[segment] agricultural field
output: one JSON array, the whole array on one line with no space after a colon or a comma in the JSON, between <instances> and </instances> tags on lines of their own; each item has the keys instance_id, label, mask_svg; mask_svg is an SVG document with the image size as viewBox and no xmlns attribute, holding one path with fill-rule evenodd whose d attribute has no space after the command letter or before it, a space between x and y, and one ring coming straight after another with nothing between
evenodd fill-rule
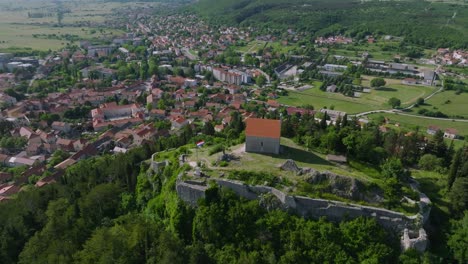
<instances>
[{"instance_id":1,"label":"agricultural field","mask_svg":"<svg viewBox=\"0 0 468 264\"><path fill-rule=\"evenodd\" d=\"M66 40L64 35L66 34L83 39L99 38L105 36L117 36L122 34L124 32L117 30L111 30L107 29L100 32L88 27L55 27L35 25L25 25L0 23L0 39L2 40L0 43L0 49L7 49L11 47L20 47L31 48L37 50L56 50L65 46L69 43L72 44L77 42ZM56 39L53 37L48 37L48 35L55 36L61 39ZM38 37L33 36L38 33Z\"/></svg>"},{"instance_id":2,"label":"agricultural field","mask_svg":"<svg viewBox=\"0 0 468 264\"><path fill-rule=\"evenodd\" d=\"M395 97L402 101L402 106L408 106L416 102L417 98L429 96L436 88L424 86L412 86L402 85L400 80L386 79L387 83L386 87L379 90L371 89L371 93L362 93L361 98L348 97L338 93L330 93L319 90L320 83L316 83L314 88L303 91L289 91L289 95L279 98L279 102L283 104L295 106L311 105L318 109L324 107L330 108L332 106L337 110L348 112L350 114L354 114L367 111L392 108L388 104L388 98ZM373 77L363 76L363 86L370 86L370 81Z\"/></svg>"},{"instance_id":3,"label":"agricultural field","mask_svg":"<svg viewBox=\"0 0 468 264\"><path fill-rule=\"evenodd\" d=\"M468 118L468 93L455 94L455 91L444 91L435 95L425 102L425 104L413 109L413 112L417 113L418 109L422 109L423 108L432 111L439 111L449 116L454 116L459 117Z\"/></svg>"},{"instance_id":4,"label":"agricultural field","mask_svg":"<svg viewBox=\"0 0 468 264\"><path fill-rule=\"evenodd\" d=\"M74 42L78 39L93 39L121 35L124 31L104 28L101 23L105 21L107 16L112 13L112 10L124 4L117 3L96 3L68 1L62 3L60 8L70 10L70 12L64 13L59 25L59 19L56 11L58 7L55 3L43 1L22 1L0 0L0 50L6 50L14 48L30 48L36 50L56 50Z\"/></svg>"}]
</instances>

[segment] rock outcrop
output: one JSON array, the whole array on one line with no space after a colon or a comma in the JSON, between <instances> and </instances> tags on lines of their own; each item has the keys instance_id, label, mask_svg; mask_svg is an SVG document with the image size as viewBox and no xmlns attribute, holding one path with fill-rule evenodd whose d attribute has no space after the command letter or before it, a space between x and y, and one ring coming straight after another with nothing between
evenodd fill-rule
<instances>
[{"instance_id":1,"label":"rock outcrop","mask_svg":"<svg viewBox=\"0 0 468 264\"><path fill-rule=\"evenodd\" d=\"M288 159L280 167L281 170L294 172L295 173L298 175L302 174L302 169L298 167L294 160Z\"/></svg>"},{"instance_id":2,"label":"rock outcrop","mask_svg":"<svg viewBox=\"0 0 468 264\"><path fill-rule=\"evenodd\" d=\"M280 166L280 169L293 172L297 175L302 175L305 181L314 185L321 186L320 191L331 193L344 198L359 201L364 201L370 203L381 203L383 200L383 192L377 185L370 189L367 188L365 183L355 178L346 176L338 175L328 171L321 172L310 168L300 168L293 160L289 159Z\"/></svg>"}]
</instances>

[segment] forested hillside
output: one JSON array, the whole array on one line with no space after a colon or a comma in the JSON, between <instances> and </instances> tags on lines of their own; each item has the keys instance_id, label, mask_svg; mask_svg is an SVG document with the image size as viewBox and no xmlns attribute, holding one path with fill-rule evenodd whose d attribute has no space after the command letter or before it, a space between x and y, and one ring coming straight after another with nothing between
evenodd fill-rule
<instances>
[{"instance_id":1,"label":"forested hillside","mask_svg":"<svg viewBox=\"0 0 468 264\"><path fill-rule=\"evenodd\" d=\"M324 220L309 220L269 207L262 206L258 200L247 201L224 189L212 186L197 208L191 208L179 199L175 189L177 178L189 169L189 164L179 164L180 155L190 153L196 142L203 140L215 147L214 143L227 144L221 136L206 136L214 133L208 124L203 130L206 135L201 135L186 125L180 134L159 139L153 144L145 144L124 154L106 155L84 160L68 168L57 183L20 192L16 198L6 203L0 203L0 263L223 263L424 263L453 263L455 259L462 263L466 260L466 238L468 214L464 213L467 207L466 187L468 156L468 148L457 150L452 160L448 162L451 209L460 221L454 221L452 231L434 239L435 246L442 241L444 252L419 254L412 249L401 254L398 235L386 231L372 219L360 218L335 224ZM374 145L381 138L376 130L371 128L360 133L355 122L342 121L336 129L333 125L327 130L324 122L316 124L310 116L298 121L287 118L283 130L285 136L297 135L296 140L315 146L315 136L321 138L325 148L337 148L341 145L339 138L347 135L344 141L351 157L362 158L358 153L382 157L387 151ZM418 135L403 140L395 134L384 145L391 150L404 149L391 144L404 144L405 153L395 153L403 158L413 146ZM233 120L228 129L232 145L243 142L242 132L244 127L239 115L233 115ZM158 152L158 160L167 160L169 165L155 172L149 168L148 160L153 152ZM394 169L383 166L383 176L390 172L396 175L388 175L389 183L397 189L401 189L398 182L391 180L401 174ZM448 148L442 141L429 142L429 150L446 153ZM432 213L434 225L446 222L439 218L445 214L437 211ZM392 194L396 193L393 187L388 189ZM246 178L252 172L245 171ZM405 158L405 162L414 163L409 159ZM307 133L317 131L313 136Z\"/></svg>"},{"instance_id":2,"label":"forested hillside","mask_svg":"<svg viewBox=\"0 0 468 264\"><path fill-rule=\"evenodd\" d=\"M200 0L196 7L197 11L203 16L215 24L238 24L257 27L262 31L272 30L278 33L285 33L289 28L310 33L312 37L341 33L354 37L361 38L370 34L386 34L405 37L407 42L428 47L468 47L468 5L461 5L420 1L368 1L342 0L245 0L241 1L219 0Z\"/></svg>"},{"instance_id":3,"label":"forested hillside","mask_svg":"<svg viewBox=\"0 0 468 264\"><path fill-rule=\"evenodd\" d=\"M183 169L177 162L178 155L184 152L184 148L172 152L168 157L172 165L156 174L147 173L145 163L138 165L141 160L149 157L148 146L117 156L105 156L84 161L69 169L60 183L20 193L17 199L1 205L2 219L0 223L0 259L4 263L201 263L358 263L365 260L374 263L395 263L399 257L398 239L385 231L373 220L362 218L336 225L324 220L311 221L277 210L268 211L262 208L257 201L246 201L223 189L212 188L196 210L188 207L178 199L174 189L177 176ZM411 251L399 258L411 258Z\"/></svg>"}]
</instances>

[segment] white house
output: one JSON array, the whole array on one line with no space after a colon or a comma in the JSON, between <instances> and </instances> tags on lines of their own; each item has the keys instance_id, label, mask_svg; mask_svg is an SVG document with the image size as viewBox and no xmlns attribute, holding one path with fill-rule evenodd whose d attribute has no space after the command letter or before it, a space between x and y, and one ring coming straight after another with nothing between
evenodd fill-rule
<instances>
[{"instance_id":1,"label":"white house","mask_svg":"<svg viewBox=\"0 0 468 264\"><path fill-rule=\"evenodd\" d=\"M454 139L456 139L458 136L458 132L457 130L452 128L449 128L445 130L444 135L445 138Z\"/></svg>"}]
</instances>

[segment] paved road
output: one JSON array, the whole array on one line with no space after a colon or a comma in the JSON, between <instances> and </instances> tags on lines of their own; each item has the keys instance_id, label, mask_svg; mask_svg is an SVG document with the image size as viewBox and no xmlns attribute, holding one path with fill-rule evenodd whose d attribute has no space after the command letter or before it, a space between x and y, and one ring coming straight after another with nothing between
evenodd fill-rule
<instances>
[{"instance_id":1,"label":"paved road","mask_svg":"<svg viewBox=\"0 0 468 264\"><path fill-rule=\"evenodd\" d=\"M371 111L360 113L353 116L360 117L365 116L370 114L379 113L383 113L396 114L400 115L413 117L418 118L436 120L447 121L464 122L468 122L468 119L458 119L442 118L434 117L422 116L410 114L405 113L400 110L373 110L375 111ZM354 115L349 115L352 116Z\"/></svg>"},{"instance_id":2,"label":"paved road","mask_svg":"<svg viewBox=\"0 0 468 264\"><path fill-rule=\"evenodd\" d=\"M444 118L432 117L415 115L409 114L402 112L402 110L409 110L416 106L413 104L409 106L400 110L393 109L391 110L381 109L383 110L376 110L359 113L354 115L349 115L352 116L360 117L365 116L370 114L379 113L389 113L418 118L428 119L435 120L449 121L464 122L468 122L468 120L466 119L456 119ZM442 85L437 91L435 91L423 99L426 101L433 97L435 95L443 91L443 82Z\"/></svg>"}]
</instances>

